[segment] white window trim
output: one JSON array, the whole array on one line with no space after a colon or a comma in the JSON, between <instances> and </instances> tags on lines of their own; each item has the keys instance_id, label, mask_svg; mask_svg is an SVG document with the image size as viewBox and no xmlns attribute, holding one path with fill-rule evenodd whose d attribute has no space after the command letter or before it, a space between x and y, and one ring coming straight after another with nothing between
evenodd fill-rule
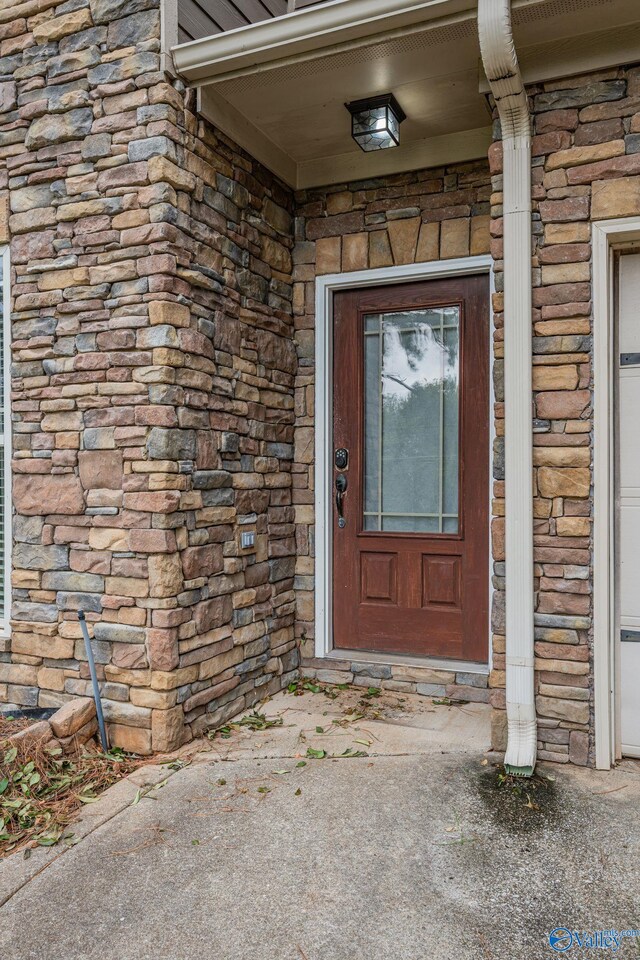
<instances>
[{"instance_id":1,"label":"white window trim","mask_svg":"<svg viewBox=\"0 0 640 960\"><path fill-rule=\"evenodd\" d=\"M488 273L490 280L490 293L494 293L494 279L491 256L486 255L319 276L316 280L315 313L315 524L316 545L315 582L315 658L328 658L328 668L332 656L339 656L333 650L332 621L332 541L333 519L332 477L333 445L332 431L333 415L333 294L339 291L362 286L370 287L414 281ZM427 658L384 656L384 662L415 662L437 668L486 673L488 666ZM493 473L493 442L494 436L493 399L493 339L491 335L490 376L490 483ZM366 662L372 656L363 651L357 658ZM492 298L490 295L490 323L493 330ZM492 596L491 565L490 560L490 608ZM489 647L489 668L491 664L491 641Z\"/></svg>"},{"instance_id":2,"label":"white window trim","mask_svg":"<svg viewBox=\"0 0 640 960\"><path fill-rule=\"evenodd\" d=\"M10 251L8 246L0 249L0 269L2 277L3 314L4 322L2 333L4 350L4 391L1 401L5 406L3 446L5 484L4 497L4 581L5 617L0 619L0 637L8 637L10 633L11 603L12 523L12 479L11 470L12 448L11 413L11 333L10 310L11 305L10 288Z\"/></svg>"},{"instance_id":3,"label":"white window trim","mask_svg":"<svg viewBox=\"0 0 640 960\"><path fill-rule=\"evenodd\" d=\"M593 495L594 501L593 614L594 689L596 768L609 770L621 755L617 671L619 625L616 607L616 563L615 559L616 495L614 464L615 369L614 250L640 243L640 217L594 222L592 229L593 265L594 445Z\"/></svg>"}]
</instances>

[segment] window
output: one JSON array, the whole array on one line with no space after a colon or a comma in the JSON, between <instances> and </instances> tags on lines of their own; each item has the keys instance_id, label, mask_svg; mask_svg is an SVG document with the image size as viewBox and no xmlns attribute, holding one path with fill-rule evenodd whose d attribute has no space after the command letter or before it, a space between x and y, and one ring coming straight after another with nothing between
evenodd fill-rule
<instances>
[{"instance_id":1,"label":"window","mask_svg":"<svg viewBox=\"0 0 640 960\"><path fill-rule=\"evenodd\" d=\"M0 248L0 635L8 634L10 617L10 589L11 567L10 559L11 537L11 500L10 483L11 479L10 406L10 322L9 299L9 250Z\"/></svg>"},{"instance_id":2,"label":"window","mask_svg":"<svg viewBox=\"0 0 640 960\"><path fill-rule=\"evenodd\" d=\"M460 309L457 305L364 315L365 371L364 530L458 534L459 473L459 353Z\"/></svg>"}]
</instances>

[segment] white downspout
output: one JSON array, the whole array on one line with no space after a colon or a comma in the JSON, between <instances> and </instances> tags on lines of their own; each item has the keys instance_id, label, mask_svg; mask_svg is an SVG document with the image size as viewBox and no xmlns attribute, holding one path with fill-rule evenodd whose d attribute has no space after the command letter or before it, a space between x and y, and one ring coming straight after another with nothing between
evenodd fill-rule
<instances>
[{"instance_id":1,"label":"white downspout","mask_svg":"<svg viewBox=\"0 0 640 960\"><path fill-rule=\"evenodd\" d=\"M478 0L478 28L483 65L501 120L503 149L504 287L505 473L506 625L506 697L508 736L505 767L512 775L531 776L535 768L537 739L534 689L533 522L532 407L532 342L531 217L531 127L528 102L519 68L512 35L510 0Z\"/></svg>"}]
</instances>

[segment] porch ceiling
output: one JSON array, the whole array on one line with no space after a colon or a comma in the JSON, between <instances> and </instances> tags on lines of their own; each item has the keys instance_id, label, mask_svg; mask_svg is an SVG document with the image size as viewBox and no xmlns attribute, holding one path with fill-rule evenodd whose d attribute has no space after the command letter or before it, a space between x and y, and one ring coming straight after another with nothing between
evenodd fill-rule
<instances>
[{"instance_id":1,"label":"porch ceiling","mask_svg":"<svg viewBox=\"0 0 640 960\"><path fill-rule=\"evenodd\" d=\"M485 155L491 138L490 119L479 61L475 0L337 0L315 8L174 47L176 68L190 81L199 84L202 113L296 189L480 158ZM514 31L525 80L546 79L640 59L640 30L636 0L513 0ZM350 138L350 118L343 104L348 100L393 91L407 115L398 148L371 154L363 154Z\"/></svg>"}]
</instances>

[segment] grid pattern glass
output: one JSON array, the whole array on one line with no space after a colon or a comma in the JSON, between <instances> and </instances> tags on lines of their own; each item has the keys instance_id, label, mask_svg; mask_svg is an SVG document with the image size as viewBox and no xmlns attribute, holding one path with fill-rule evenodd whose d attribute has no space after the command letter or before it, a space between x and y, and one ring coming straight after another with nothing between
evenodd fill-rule
<instances>
[{"instance_id":1,"label":"grid pattern glass","mask_svg":"<svg viewBox=\"0 0 640 960\"><path fill-rule=\"evenodd\" d=\"M366 152L379 150L397 146L399 142L399 121L389 106L382 106L360 111L352 117L352 135L362 149Z\"/></svg>"},{"instance_id":2,"label":"grid pattern glass","mask_svg":"<svg viewBox=\"0 0 640 960\"><path fill-rule=\"evenodd\" d=\"M371 531L456 534L458 530L459 422L459 351L460 311L456 305L391 313L369 314L364 317L365 413L364 460L364 530Z\"/></svg>"}]
</instances>

